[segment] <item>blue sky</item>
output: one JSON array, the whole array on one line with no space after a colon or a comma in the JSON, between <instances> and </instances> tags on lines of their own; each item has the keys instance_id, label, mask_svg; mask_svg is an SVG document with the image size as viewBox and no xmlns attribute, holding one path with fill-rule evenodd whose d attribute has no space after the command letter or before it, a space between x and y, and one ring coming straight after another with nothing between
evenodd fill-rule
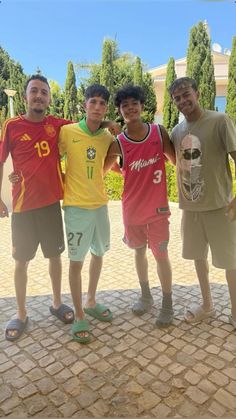
<instances>
[{"instance_id":1,"label":"blue sky","mask_svg":"<svg viewBox=\"0 0 236 419\"><path fill-rule=\"evenodd\" d=\"M214 1L136 0L34 0L0 0L0 44L14 60L20 62L26 74L33 74L39 66L44 75L50 79L55 79L62 87L65 82L67 63L70 59L74 63L97 63L101 61L102 45L104 38L112 38L117 40L120 52L130 52L140 57L149 69L167 62L171 55L176 59L184 57L186 54L191 27L200 21L206 19L209 25L212 42L219 43L222 47L231 49L232 38L236 33L236 4L235 0L221 1Z\"/></svg>"}]
</instances>

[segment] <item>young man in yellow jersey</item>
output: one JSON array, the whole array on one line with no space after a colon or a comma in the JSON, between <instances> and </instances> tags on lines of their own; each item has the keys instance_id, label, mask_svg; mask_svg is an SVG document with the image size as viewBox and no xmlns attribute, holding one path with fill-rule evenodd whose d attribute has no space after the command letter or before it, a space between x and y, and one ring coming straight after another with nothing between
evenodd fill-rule
<instances>
[{"instance_id":1,"label":"young man in yellow jersey","mask_svg":"<svg viewBox=\"0 0 236 419\"><path fill-rule=\"evenodd\" d=\"M66 155L66 165L64 199L63 204L65 215L65 222L68 247L68 253L70 261L69 274L70 287L75 310L75 320L72 327L73 338L80 343L88 343L91 338L88 321L84 318L86 313L102 321L112 321L112 312L103 305L96 302L96 290L102 267L104 253L110 248L110 229L107 206L108 198L105 191L103 176L103 168L108 149L113 141L113 137L107 130L100 128L106 112L110 94L106 88L96 83L88 87L85 92L85 102L86 118L77 123L62 127L59 138L59 147L61 155ZM84 259L90 249L91 255L89 274L89 284L86 303L83 310L82 305L82 270Z\"/></svg>"}]
</instances>

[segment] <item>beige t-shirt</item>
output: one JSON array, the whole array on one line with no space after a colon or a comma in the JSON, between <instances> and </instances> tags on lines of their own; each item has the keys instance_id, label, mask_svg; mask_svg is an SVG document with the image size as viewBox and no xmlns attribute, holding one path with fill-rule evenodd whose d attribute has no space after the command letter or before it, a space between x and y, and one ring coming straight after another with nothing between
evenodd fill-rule
<instances>
[{"instance_id":1,"label":"beige t-shirt","mask_svg":"<svg viewBox=\"0 0 236 419\"><path fill-rule=\"evenodd\" d=\"M212 210L225 207L232 199L232 177L229 164L229 158L228 153L236 150L236 129L230 118L225 114L206 110L203 114L196 122L189 123L185 120L173 128L171 139L175 147L177 160L177 175L179 198L179 205L181 209L196 211L203 211Z\"/></svg>"}]
</instances>

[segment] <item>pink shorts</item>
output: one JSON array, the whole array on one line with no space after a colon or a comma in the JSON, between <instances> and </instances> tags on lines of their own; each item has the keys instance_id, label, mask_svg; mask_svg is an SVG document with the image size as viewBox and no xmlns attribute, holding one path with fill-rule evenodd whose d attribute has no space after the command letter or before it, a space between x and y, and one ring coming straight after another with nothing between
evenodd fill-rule
<instances>
[{"instance_id":1,"label":"pink shorts","mask_svg":"<svg viewBox=\"0 0 236 419\"><path fill-rule=\"evenodd\" d=\"M169 240L169 222L168 217L160 217L155 221L145 225L125 225L125 231L123 240L130 248L134 249L143 247L147 245L151 250L154 256L160 258L164 259L168 257L168 253L167 249Z\"/></svg>"}]
</instances>

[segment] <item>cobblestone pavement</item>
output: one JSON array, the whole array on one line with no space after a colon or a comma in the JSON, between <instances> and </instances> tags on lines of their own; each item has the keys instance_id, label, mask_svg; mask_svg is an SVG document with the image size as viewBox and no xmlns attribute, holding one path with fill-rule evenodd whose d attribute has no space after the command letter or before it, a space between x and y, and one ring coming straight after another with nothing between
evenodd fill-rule
<instances>
[{"instance_id":1,"label":"cobblestone pavement","mask_svg":"<svg viewBox=\"0 0 236 419\"><path fill-rule=\"evenodd\" d=\"M179 229L180 221L180 212L176 206L172 206L170 254L173 269L175 317L174 324L164 331L155 327L156 313L161 300L160 286L157 280L153 258L149 253L150 282L152 287L155 304L150 312L139 318L132 315L131 306L139 294L137 279L134 271L133 254L121 241L122 229L120 203L110 203L110 214L112 226L112 250L106 255L98 292L98 300L108 304L114 314L113 323L109 324L90 319L93 336L92 343L83 346L73 341L70 334L70 325L64 325L50 315L51 289L47 271L47 263L39 252L30 265L27 303L30 321L26 334L16 343L7 342L4 338L4 326L16 311L13 283L13 265L10 252L10 220L0 220L1 243L0 264L1 268L0 295L0 416L14 415L23 416L58 417L86 416L91 417L117 416L173 417L204 416L231 417L236 415L236 334L231 325L227 323L229 311L229 297L223 271L211 269L212 290L217 313L216 318L192 326L183 321L184 308L190 302L199 301L200 296L191 261L182 261ZM65 302L71 304L68 282L68 262L66 252L63 256L63 293ZM88 258L85 262L83 288L87 290Z\"/></svg>"}]
</instances>

